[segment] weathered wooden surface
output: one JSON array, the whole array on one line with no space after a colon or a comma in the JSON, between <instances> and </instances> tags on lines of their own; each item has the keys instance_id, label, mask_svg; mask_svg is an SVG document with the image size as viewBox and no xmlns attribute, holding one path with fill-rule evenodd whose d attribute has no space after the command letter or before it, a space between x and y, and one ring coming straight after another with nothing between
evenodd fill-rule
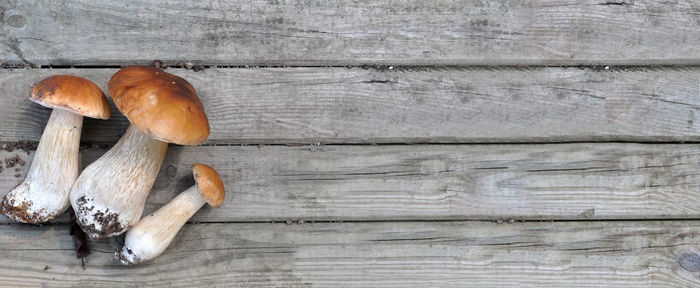
<instances>
[{"instance_id":1,"label":"weathered wooden surface","mask_svg":"<svg viewBox=\"0 0 700 288\"><path fill-rule=\"evenodd\" d=\"M0 259L0 280L4 286L85 287L201 287L409 287L691 287L700 285L697 268L691 260L700 257L694 250L700 240L700 221L677 221L672 222L593 222L500 224L484 222L465 222L333 223L292 225L280 224L208 224L186 225L163 255L144 266L124 267L113 260L113 252L120 246L117 239L90 243L94 253L87 258L85 271L75 257L67 226L0 225L0 245L2 252ZM680 258L686 267L693 271L687 271L679 263Z\"/></svg>"},{"instance_id":2,"label":"weathered wooden surface","mask_svg":"<svg viewBox=\"0 0 700 288\"><path fill-rule=\"evenodd\" d=\"M193 59L208 64L243 65L353 65L370 63L447 65L480 64L683 64L700 64L700 3L693 0L667 1L639 0L605 1L601 0L491 1L472 0L428 1L381 0L375 1L272 0L238 1L49 1L25 1L3 0L0 4L0 60L46 65L104 64L144 63L158 58L174 64Z\"/></svg>"},{"instance_id":3,"label":"weathered wooden surface","mask_svg":"<svg viewBox=\"0 0 700 288\"><path fill-rule=\"evenodd\" d=\"M30 85L53 74L73 74L91 79L103 87L119 65L150 64L157 58L172 66L190 60L196 64L229 66L196 72L171 68L166 70L189 80L200 93L213 129L207 146L189 147L171 146L144 211L150 213L193 184L190 170L194 162L208 163L221 173L229 195L220 209L206 207L197 213L162 256L145 265L124 268L112 259L124 236L90 243L93 252L83 269L75 257L65 215L45 226L19 225L0 216L0 287L516 287L700 287L700 144L667 144L700 140L700 1L604 0L483 1L479 0L418 1L388 0L366 1L277 0L229 1L49 1L0 0L0 67L78 66L82 69L0 69L0 144L21 140L38 141L50 111L26 100ZM80 157L83 167L104 153L122 134L129 122L115 110L110 121L86 120ZM0 197L23 180L34 154L0 149ZM294 144L307 146L241 146L236 144ZM250 68L246 66L314 66L310 67ZM326 145L322 144L389 144L393 145ZM535 220L523 223L509 219Z\"/></svg>"},{"instance_id":4,"label":"weathered wooden surface","mask_svg":"<svg viewBox=\"0 0 700 288\"><path fill-rule=\"evenodd\" d=\"M183 76L197 88L210 118L212 130L208 143L437 143L585 141L619 140L628 141L700 141L700 68L686 68L585 69L579 68L496 69L422 68L383 69L309 68L231 69L210 69L200 72L182 69L170 69L166 71ZM89 78L104 88L115 69L0 70L0 141L31 140L38 141L50 111L25 99L31 85L47 76L57 74L74 74ZM127 120L115 110L113 120L86 120L83 140L114 143L127 127Z\"/></svg>"},{"instance_id":5,"label":"weathered wooden surface","mask_svg":"<svg viewBox=\"0 0 700 288\"><path fill-rule=\"evenodd\" d=\"M603 219L700 218L700 145L589 144L578 144L494 145L412 145L287 147L283 146L245 147L235 146L171 147L149 198L146 213L153 211L193 184L190 166L197 162L207 163L217 169L222 176L228 192L224 205L218 209L206 208L193 219L202 222L314 220L358 220L515 219L549 220L576 219ZM8 169L0 175L0 193L4 194L21 181L28 165L18 172ZM105 149L95 147L82 151L84 166L103 153ZM2 151L0 159L16 154ZM18 153L28 163L32 160L25 154Z\"/></svg>"}]
</instances>

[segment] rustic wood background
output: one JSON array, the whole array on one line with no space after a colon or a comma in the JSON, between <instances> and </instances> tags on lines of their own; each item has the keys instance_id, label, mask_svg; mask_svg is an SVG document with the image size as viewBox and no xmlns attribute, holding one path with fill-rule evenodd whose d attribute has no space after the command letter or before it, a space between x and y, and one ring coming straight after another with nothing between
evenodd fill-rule
<instances>
[{"instance_id":1,"label":"rustic wood background","mask_svg":"<svg viewBox=\"0 0 700 288\"><path fill-rule=\"evenodd\" d=\"M9 149L19 141L38 142L50 111L26 100L31 85L49 75L68 74L86 77L104 88L109 78L121 65L150 64L157 58L170 66L167 71L189 80L201 95L213 130L207 143L196 148L171 145L144 212L152 212L192 184L190 166L197 161L210 164L222 174L229 195L220 209L202 208L161 257L141 266L123 267L111 258L124 237L90 242L93 253L85 260L85 269L75 257L65 215L50 224L39 226L17 224L0 217L0 286L75 287L332 287L691 287L700 285L700 169L700 3L695 0L657 1L646 0L438 1L369 0L351 1L291 0L215 1L0 1L0 159L20 158L25 164L0 163L0 196L22 180L33 157L32 149ZM87 165L102 154L122 135L129 122L116 111L109 121L85 120L81 164ZM182 68L189 61L205 70Z\"/></svg>"}]
</instances>

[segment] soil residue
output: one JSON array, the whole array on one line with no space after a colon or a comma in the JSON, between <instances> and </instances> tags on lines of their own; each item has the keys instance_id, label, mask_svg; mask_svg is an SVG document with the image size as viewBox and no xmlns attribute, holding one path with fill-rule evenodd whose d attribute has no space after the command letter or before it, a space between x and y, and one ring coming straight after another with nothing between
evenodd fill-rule
<instances>
[{"instance_id":1,"label":"soil residue","mask_svg":"<svg viewBox=\"0 0 700 288\"><path fill-rule=\"evenodd\" d=\"M134 254L134 252L130 249L125 247L119 250L115 253L115 257L120 263L124 265L137 264L141 262L142 262L142 260Z\"/></svg>"},{"instance_id":2,"label":"soil residue","mask_svg":"<svg viewBox=\"0 0 700 288\"><path fill-rule=\"evenodd\" d=\"M77 201L79 213L86 215L92 214L93 223L88 223L85 219L85 217L81 218L78 223L82 228L83 231L87 232L91 239L96 240L104 239L110 237L126 228L122 226L119 220L119 213L110 212L108 208L104 211L97 209L96 210L94 205L90 205L91 200L82 195ZM97 229L96 224L99 224L100 229Z\"/></svg>"},{"instance_id":3,"label":"soil residue","mask_svg":"<svg viewBox=\"0 0 700 288\"><path fill-rule=\"evenodd\" d=\"M0 150L9 151L7 152L12 152L17 149L25 151L29 156L30 152L36 150L38 146L38 142L24 141L19 141L17 142L11 143L0 146Z\"/></svg>"},{"instance_id":4,"label":"soil residue","mask_svg":"<svg viewBox=\"0 0 700 288\"><path fill-rule=\"evenodd\" d=\"M15 200L10 197L4 197L0 206L0 213L16 221L26 223L30 223L34 224L46 222L53 220L56 217L44 217L40 214L45 211L42 209L37 213L29 213L30 208L34 203L31 201L26 201L18 204Z\"/></svg>"},{"instance_id":5,"label":"soil residue","mask_svg":"<svg viewBox=\"0 0 700 288\"><path fill-rule=\"evenodd\" d=\"M10 168L14 167L18 165L20 166L24 166L26 163L19 155L15 154L13 157L9 157L4 159L5 165L6 168Z\"/></svg>"},{"instance_id":6,"label":"soil residue","mask_svg":"<svg viewBox=\"0 0 700 288\"><path fill-rule=\"evenodd\" d=\"M38 143L34 142L26 141L21 141L8 144L0 145L0 150L11 152L18 150L23 150L29 155L31 151L36 150ZM27 163L17 154L13 155L15 156L5 158L2 160L5 164L5 167L0 166L0 173L4 171L4 168L11 168L17 166L23 167ZM15 168L15 172L21 171L21 168ZM16 177L22 177L21 176L14 176Z\"/></svg>"}]
</instances>

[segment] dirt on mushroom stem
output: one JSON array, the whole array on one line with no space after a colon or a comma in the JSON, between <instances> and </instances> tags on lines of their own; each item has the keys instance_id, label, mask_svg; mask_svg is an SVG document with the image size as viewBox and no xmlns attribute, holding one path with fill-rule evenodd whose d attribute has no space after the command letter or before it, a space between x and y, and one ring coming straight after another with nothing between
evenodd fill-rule
<instances>
[{"instance_id":1,"label":"dirt on mushroom stem","mask_svg":"<svg viewBox=\"0 0 700 288\"><path fill-rule=\"evenodd\" d=\"M119 221L119 214L112 212L110 212L108 208L106 211L100 211L92 212L96 208L93 206L87 206L88 200L84 195L77 200L80 207L80 212L85 213L89 212L93 214L95 222L101 225L102 229L97 229L95 223L89 223L79 218L77 222L83 230L88 234L91 239L96 240L105 239L111 236L99 236L102 235L111 235L116 232L120 231L124 228Z\"/></svg>"},{"instance_id":2,"label":"dirt on mushroom stem","mask_svg":"<svg viewBox=\"0 0 700 288\"><path fill-rule=\"evenodd\" d=\"M37 213L28 213L29 209L34 203L30 201L19 203L15 203L14 199L8 201L8 198L3 198L2 202L0 205L0 214L3 214L15 220L20 220L26 223L41 223L53 220L53 218L49 218L42 216L43 210L41 210Z\"/></svg>"},{"instance_id":3,"label":"dirt on mushroom stem","mask_svg":"<svg viewBox=\"0 0 700 288\"><path fill-rule=\"evenodd\" d=\"M128 248L124 249L120 249L115 252L115 259L121 263L121 264L126 265L138 263L139 263L143 262L141 258L136 256L134 252L131 249Z\"/></svg>"}]
</instances>

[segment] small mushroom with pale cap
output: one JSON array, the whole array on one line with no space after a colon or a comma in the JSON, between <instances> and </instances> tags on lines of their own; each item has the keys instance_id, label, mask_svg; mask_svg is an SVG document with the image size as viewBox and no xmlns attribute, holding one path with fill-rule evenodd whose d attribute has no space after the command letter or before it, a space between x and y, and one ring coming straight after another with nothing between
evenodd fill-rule
<instances>
[{"instance_id":1,"label":"small mushroom with pale cap","mask_svg":"<svg viewBox=\"0 0 700 288\"><path fill-rule=\"evenodd\" d=\"M83 121L83 116L107 120L110 116L110 106L102 90L92 82L84 78L67 75L57 75L44 79L33 86L29 100L53 110L43 132L34 157L24 181L17 186L4 196L0 205L0 212L10 218L20 222L36 224L53 220L70 206L69 195L71 188L79 173L79 146Z\"/></svg>"},{"instance_id":2,"label":"small mushroom with pale cap","mask_svg":"<svg viewBox=\"0 0 700 288\"><path fill-rule=\"evenodd\" d=\"M206 203L216 208L222 204L225 194L224 186L218 173L208 165L198 163L193 165L193 173L196 184L180 194L168 203L152 214L141 219L126 235L124 247L115 253L115 259L124 265L135 264L150 260L158 256L167 248L183 225Z\"/></svg>"},{"instance_id":3,"label":"small mushroom with pale cap","mask_svg":"<svg viewBox=\"0 0 700 288\"><path fill-rule=\"evenodd\" d=\"M86 168L77 179L71 191L70 200L82 229L93 239L101 239L123 233L136 224L142 214L147 196L151 189L163 161L169 142L184 145L197 145L203 143L209 135L210 127L202 104L195 90L186 80L151 66L128 66L115 73L111 78L108 85L108 91L116 106L129 120L131 124L123 136L114 147Z\"/></svg>"}]
</instances>

